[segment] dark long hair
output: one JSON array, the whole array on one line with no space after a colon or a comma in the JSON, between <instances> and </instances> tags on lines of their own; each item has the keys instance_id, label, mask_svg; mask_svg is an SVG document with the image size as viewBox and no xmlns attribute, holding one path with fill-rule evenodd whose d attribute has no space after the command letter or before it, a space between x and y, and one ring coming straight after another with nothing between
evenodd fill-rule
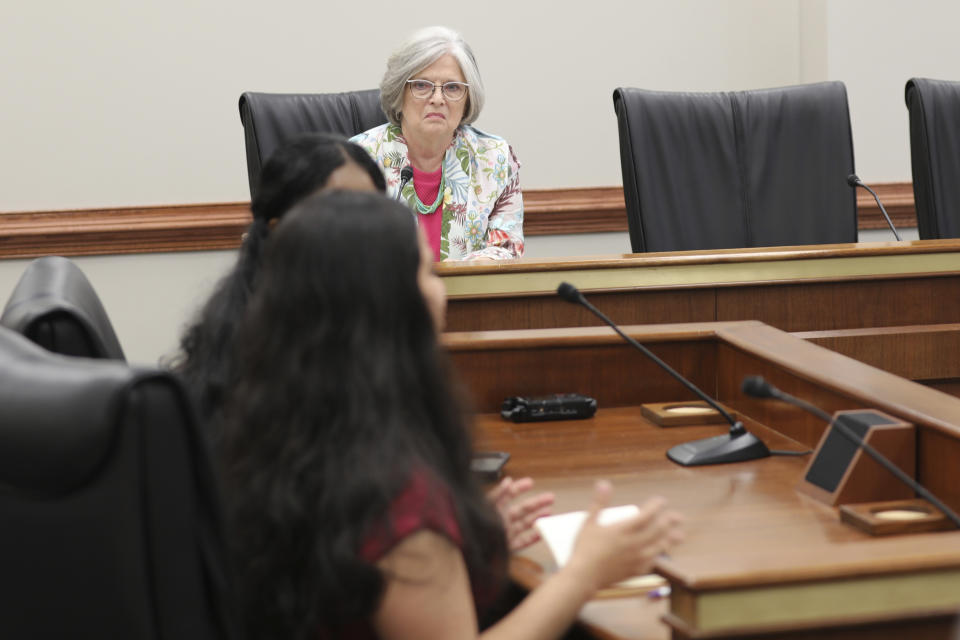
<instances>
[{"instance_id":1,"label":"dark long hair","mask_svg":"<svg viewBox=\"0 0 960 640\"><path fill-rule=\"evenodd\" d=\"M333 192L305 200L278 226L267 249L255 293L237 335L237 383L227 402L221 448L234 552L249 639L315 637L319 628L335 630L349 622L372 617L385 583L379 570L357 557L361 546L378 524L389 526L388 506L415 474L426 473L452 497L463 540L463 552L472 579L499 585L507 555L502 525L469 471L471 447L464 416L416 277L420 258L415 226L408 209L377 194Z\"/></svg>"},{"instance_id":2,"label":"dark long hair","mask_svg":"<svg viewBox=\"0 0 960 640\"><path fill-rule=\"evenodd\" d=\"M386 187L382 172L362 148L341 138L325 134L303 134L277 149L264 166L257 195L251 205L253 220L246 233L235 266L218 284L192 325L188 327L181 338L180 351L171 364L181 375L197 402L201 418L212 436L232 368L229 349L238 319L243 313L253 287L263 248L270 233L271 222L279 219L297 202L323 188L334 171L351 162L363 169L382 193Z\"/></svg>"}]
</instances>

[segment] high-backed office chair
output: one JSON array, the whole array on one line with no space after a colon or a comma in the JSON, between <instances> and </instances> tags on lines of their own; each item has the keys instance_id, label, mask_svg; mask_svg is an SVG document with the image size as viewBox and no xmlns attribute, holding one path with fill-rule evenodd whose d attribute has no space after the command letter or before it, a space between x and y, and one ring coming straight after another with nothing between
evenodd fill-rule
<instances>
[{"instance_id":1,"label":"high-backed office chair","mask_svg":"<svg viewBox=\"0 0 960 640\"><path fill-rule=\"evenodd\" d=\"M239 103L240 116L244 129L247 163L251 197L255 196L262 166L277 147L298 134L315 132L340 134L348 138L388 121L380 106L380 90L373 89L360 91L324 94L284 94L245 92L241 95Z\"/></svg>"},{"instance_id":2,"label":"high-backed office chair","mask_svg":"<svg viewBox=\"0 0 960 640\"><path fill-rule=\"evenodd\" d=\"M712 93L663 92L619 87L612 96L618 120L622 173L632 249L637 252L857 242L856 197L845 178L854 171L852 137L845 86L839 81L762 90Z\"/></svg>"},{"instance_id":3,"label":"high-backed office chair","mask_svg":"<svg viewBox=\"0 0 960 640\"><path fill-rule=\"evenodd\" d=\"M0 328L0 604L0 638L11 639L115 638L154 640L229 640L236 637L237 619L229 585L218 500L207 454L184 392L169 374L131 369L126 363L63 356L46 351L10 330Z\"/></svg>"},{"instance_id":4,"label":"high-backed office chair","mask_svg":"<svg viewBox=\"0 0 960 640\"><path fill-rule=\"evenodd\" d=\"M960 82L918 78L912 78L906 83L905 97L909 115L913 187L919 237L923 239L960 237Z\"/></svg>"},{"instance_id":5,"label":"high-backed office chair","mask_svg":"<svg viewBox=\"0 0 960 640\"><path fill-rule=\"evenodd\" d=\"M104 307L89 281L76 264L69 259L57 256L36 259L28 265L7 303L0 318L0 324L21 334L50 351L76 356L125 360L124 354Z\"/></svg>"}]
</instances>

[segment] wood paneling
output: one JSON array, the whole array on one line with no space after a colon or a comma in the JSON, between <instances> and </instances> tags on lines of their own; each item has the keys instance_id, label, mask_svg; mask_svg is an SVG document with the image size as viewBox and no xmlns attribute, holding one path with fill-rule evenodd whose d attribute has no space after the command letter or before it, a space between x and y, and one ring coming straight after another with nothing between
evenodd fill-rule
<instances>
[{"instance_id":1,"label":"wood paneling","mask_svg":"<svg viewBox=\"0 0 960 640\"><path fill-rule=\"evenodd\" d=\"M27 258L49 255L68 256L233 249L239 246L240 236L250 220L249 202L156 206L138 206L92 209L0 213L0 258ZM524 190L526 235L571 234L628 230L622 187L586 187L582 188L530 189ZM874 186L898 227L915 226L911 183L891 183ZM857 195L860 229L886 228L886 224L869 194L862 192Z\"/></svg>"},{"instance_id":2,"label":"wood paneling","mask_svg":"<svg viewBox=\"0 0 960 640\"><path fill-rule=\"evenodd\" d=\"M668 376L641 353L604 328L585 328L576 334L576 344L572 345L565 339L548 343L532 343L520 333L518 338L492 344L492 333L445 333L444 340L457 370L468 376L475 410L485 413L499 411L502 401L511 396L534 396L571 392L591 395L604 407L631 405L647 402L681 400L694 397L681 384ZM676 370L710 392L716 387L709 373L716 369L713 339L709 334L684 333L674 324L668 337L657 339L655 331L646 331L647 347L660 358L670 362ZM624 380L634 380L636 384L625 384ZM504 332L505 337L514 332Z\"/></svg>"},{"instance_id":3,"label":"wood paneling","mask_svg":"<svg viewBox=\"0 0 960 640\"><path fill-rule=\"evenodd\" d=\"M929 430L919 430L917 440L917 480L936 496L955 510L960 509L960 479L958 479L958 461L960 461L960 440L950 434Z\"/></svg>"},{"instance_id":4,"label":"wood paneling","mask_svg":"<svg viewBox=\"0 0 960 640\"><path fill-rule=\"evenodd\" d=\"M853 358L859 361L914 381L942 385L948 381L960 381L960 324L932 324L928 325L900 326L824 331L799 332L792 335Z\"/></svg>"},{"instance_id":5,"label":"wood paneling","mask_svg":"<svg viewBox=\"0 0 960 640\"><path fill-rule=\"evenodd\" d=\"M741 286L717 289L717 321L756 319L786 331L802 331L940 323L960 320L960 276L892 278L874 279L868 275L835 281L801 282L776 285Z\"/></svg>"},{"instance_id":6,"label":"wood paneling","mask_svg":"<svg viewBox=\"0 0 960 640\"><path fill-rule=\"evenodd\" d=\"M447 325L451 330L466 331L500 330L522 328L603 325L602 321L584 309L567 303L554 294L539 294L528 297L502 297L496 296L456 299L448 301ZM716 319L715 291L706 289L699 290L671 291L599 292L591 295L591 300L618 324L639 324L693 322L708 322Z\"/></svg>"},{"instance_id":7,"label":"wood paneling","mask_svg":"<svg viewBox=\"0 0 960 640\"><path fill-rule=\"evenodd\" d=\"M561 260L521 261L516 263L443 265L437 269L448 288L448 329L452 331L594 325L601 322L581 307L561 301L554 290L565 279L579 286L593 303L618 323L692 322L756 319L787 331L812 331L867 327L960 322L960 240L906 242L645 254Z\"/></svg>"}]
</instances>

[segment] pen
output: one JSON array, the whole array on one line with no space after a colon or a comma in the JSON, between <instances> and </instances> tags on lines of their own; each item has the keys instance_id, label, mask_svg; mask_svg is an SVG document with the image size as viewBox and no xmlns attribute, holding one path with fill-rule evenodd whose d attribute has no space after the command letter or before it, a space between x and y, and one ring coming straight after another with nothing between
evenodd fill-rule
<instances>
[{"instance_id":1,"label":"pen","mask_svg":"<svg viewBox=\"0 0 960 640\"><path fill-rule=\"evenodd\" d=\"M647 592L647 597L652 600L657 600L669 596L671 592L671 589L669 585L663 585Z\"/></svg>"}]
</instances>

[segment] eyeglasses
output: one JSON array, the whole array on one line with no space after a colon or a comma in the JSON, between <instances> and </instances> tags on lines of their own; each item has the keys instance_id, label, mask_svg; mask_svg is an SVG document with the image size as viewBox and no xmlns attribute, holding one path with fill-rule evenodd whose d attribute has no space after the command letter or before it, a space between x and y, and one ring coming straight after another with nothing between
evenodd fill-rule
<instances>
[{"instance_id":1,"label":"eyeglasses","mask_svg":"<svg viewBox=\"0 0 960 640\"><path fill-rule=\"evenodd\" d=\"M412 95L416 98L421 99L431 98L437 87L441 88L442 94L445 98L451 101L458 101L464 98L469 88L468 84L454 81L446 82L441 85L424 79L414 79L406 81L410 87Z\"/></svg>"}]
</instances>

